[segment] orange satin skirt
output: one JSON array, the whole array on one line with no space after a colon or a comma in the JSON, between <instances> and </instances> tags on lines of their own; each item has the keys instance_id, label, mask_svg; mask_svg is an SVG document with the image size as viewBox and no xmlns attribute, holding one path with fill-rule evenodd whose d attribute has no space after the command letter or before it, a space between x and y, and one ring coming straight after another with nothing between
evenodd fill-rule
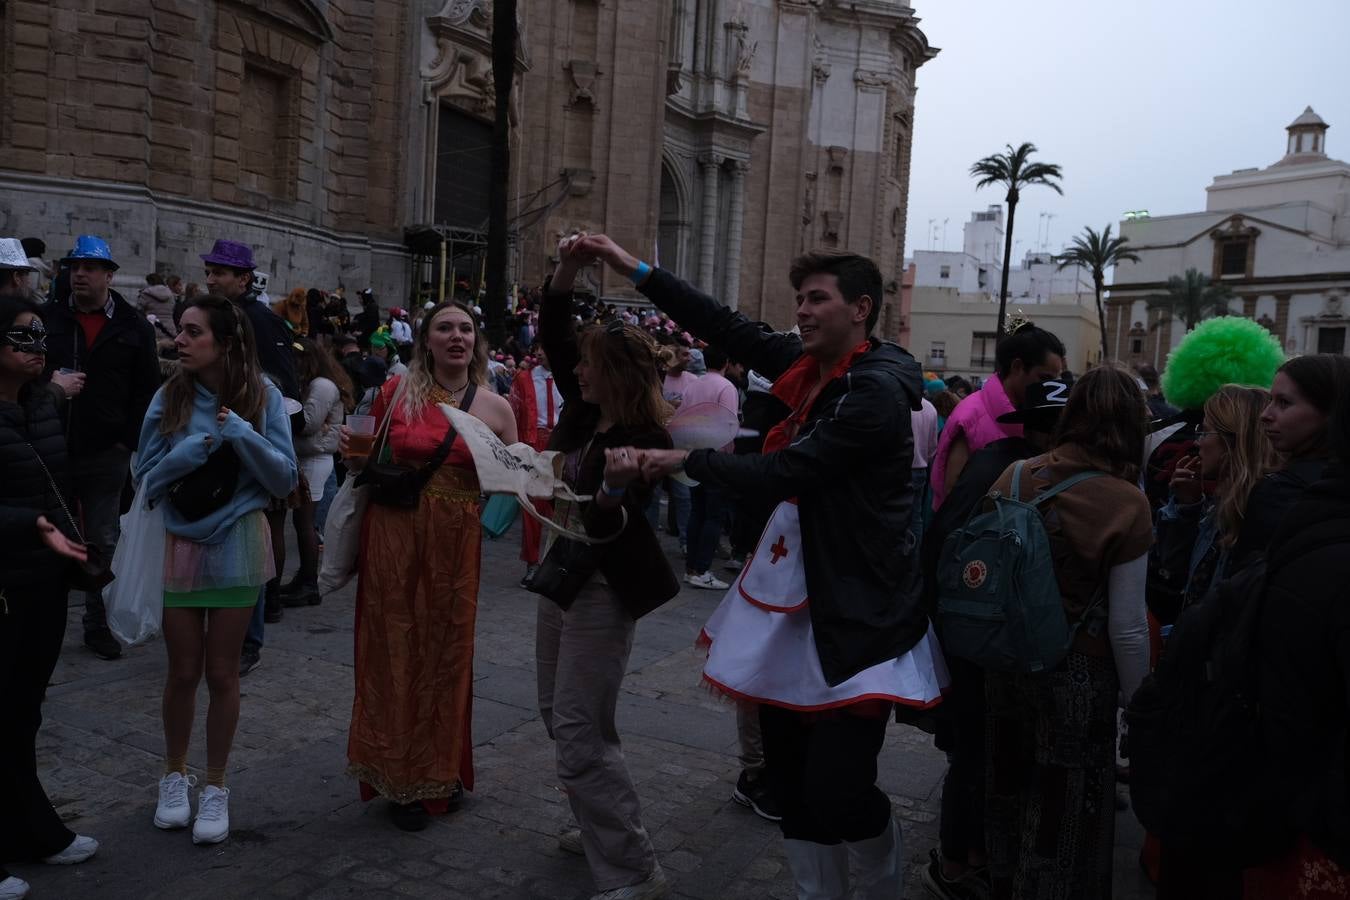
<instances>
[{"instance_id":1,"label":"orange satin skirt","mask_svg":"<svg viewBox=\"0 0 1350 900\"><path fill-rule=\"evenodd\" d=\"M447 463L438 470L423 491L418 508L406 510L371 504L365 517L355 619L355 693L348 747L349 773L361 781L363 799L381 796L401 804L421 800L432 811L444 811L444 803L459 786L472 790L471 719L474 634L481 559L479 487L474 472Z\"/></svg>"}]
</instances>

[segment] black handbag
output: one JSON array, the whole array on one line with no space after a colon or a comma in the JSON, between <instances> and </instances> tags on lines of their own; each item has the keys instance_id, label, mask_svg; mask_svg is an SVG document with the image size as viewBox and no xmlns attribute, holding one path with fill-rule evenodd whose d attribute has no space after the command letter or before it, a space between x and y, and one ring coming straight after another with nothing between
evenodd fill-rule
<instances>
[{"instance_id":1,"label":"black handbag","mask_svg":"<svg viewBox=\"0 0 1350 900\"><path fill-rule=\"evenodd\" d=\"M525 582L526 589L549 599L565 611L569 609L580 591L591 579L600 566L600 548L569 538L557 537L532 577Z\"/></svg>"},{"instance_id":2,"label":"black handbag","mask_svg":"<svg viewBox=\"0 0 1350 900\"><path fill-rule=\"evenodd\" d=\"M111 570L111 561L106 558L101 549L89 544L84 538L70 511L56 482L42 457L30 443L26 443L46 475L49 484L78 542L83 545L86 552L86 561L73 563L67 580L70 588L92 593L96 593L113 581L114 576Z\"/></svg>"},{"instance_id":3,"label":"black handbag","mask_svg":"<svg viewBox=\"0 0 1350 900\"><path fill-rule=\"evenodd\" d=\"M241 470L241 462L232 445L227 442L210 454L204 464L171 484L166 493L166 499L184 520L190 522L199 521L226 506L234 496Z\"/></svg>"},{"instance_id":4,"label":"black handbag","mask_svg":"<svg viewBox=\"0 0 1350 900\"><path fill-rule=\"evenodd\" d=\"M357 477L356 486L370 485L369 497L371 502L384 506L403 509L414 509L418 507L422 490L448 456L457 434L454 427L450 426L445 436L427 463L419 467L374 462L383 448L376 448L372 453L372 460ZM471 406L477 387L470 383L461 402L461 408L466 410ZM381 437L387 443L388 430Z\"/></svg>"}]
</instances>

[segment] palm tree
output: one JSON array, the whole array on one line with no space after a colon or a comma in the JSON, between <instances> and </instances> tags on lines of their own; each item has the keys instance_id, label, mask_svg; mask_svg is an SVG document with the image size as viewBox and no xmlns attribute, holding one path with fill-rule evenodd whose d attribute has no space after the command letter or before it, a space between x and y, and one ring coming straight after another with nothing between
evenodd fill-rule
<instances>
[{"instance_id":1,"label":"palm tree","mask_svg":"<svg viewBox=\"0 0 1350 900\"><path fill-rule=\"evenodd\" d=\"M486 255L486 281L483 305L487 335L493 346L500 346L506 338L506 275L508 251L508 226L507 211L510 165L510 105L514 78L517 39L516 22L517 0L497 0L493 5L493 26L491 40L492 68L495 106L491 150L491 167L489 191L489 216Z\"/></svg>"},{"instance_id":2,"label":"palm tree","mask_svg":"<svg viewBox=\"0 0 1350 900\"><path fill-rule=\"evenodd\" d=\"M1210 278L1191 268L1186 271L1184 276L1173 276L1168 279L1166 293L1147 298L1147 308L1161 310L1161 316L1154 328L1166 321L1180 318L1189 332L1205 318L1208 311L1220 316L1228 314L1228 302L1235 296L1227 285L1212 282Z\"/></svg>"},{"instance_id":3,"label":"palm tree","mask_svg":"<svg viewBox=\"0 0 1350 900\"><path fill-rule=\"evenodd\" d=\"M1137 254L1126 248L1129 239L1122 236L1112 237L1112 226L1108 223L1100 234L1090 227L1085 227L1084 234L1074 238L1068 250L1057 257L1059 271L1074 265L1088 269L1092 273L1100 331L1102 362L1108 358L1106 322L1102 297L1105 270L1125 261L1140 262Z\"/></svg>"},{"instance_id":4,"label":"palm tree","mask_svg":"<svg viewBox=\"0 0 1350 900\"><path fill-rule=\"evenodd\" d=\"M1012 253L1015 210L1022 189L1031 185L1047 186L1062 195L1063 191L1056 181L1062 178L1061 166L1055 164L1030 161L1030 156L1036 152L1036 146L1028 142L1014 149L1010 143L1006 152L985 157L971 166L970 175L978 178L977 189L996 184L1007 186L1006 200L1008 209L997 332L1002 336L1005 324L1009 274Z\"/></svg>"}]
</instances>

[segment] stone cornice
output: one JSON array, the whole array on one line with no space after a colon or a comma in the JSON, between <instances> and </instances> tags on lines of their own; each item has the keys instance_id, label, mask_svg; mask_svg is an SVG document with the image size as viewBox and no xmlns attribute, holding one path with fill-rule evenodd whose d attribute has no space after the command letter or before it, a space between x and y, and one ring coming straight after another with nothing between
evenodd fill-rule
<instances>
[{"instance_id":1,"label":"stone cornice","mask_svg":"<svg viewBox=\"0 0 1350 900\"><path fill-rule=\"evenodd\" d=\"M1229 278L1221 279L1217 282L1236 290L1249 287L1268 287L1286 284L1301 285L1321 283L1325 282L1334 287L1342 287L1350 285L1350 271L1342 272L1315 273L1275 276L1257 276L1250 278ZM1149 294L1166 291L1168 282L1135 282L1107 285L1105 289L1113 294L1105 301L1120 303L1138 300L1140 296L1116 297L1116 292L1145 293Z\"/></svg>"}]
</instances>

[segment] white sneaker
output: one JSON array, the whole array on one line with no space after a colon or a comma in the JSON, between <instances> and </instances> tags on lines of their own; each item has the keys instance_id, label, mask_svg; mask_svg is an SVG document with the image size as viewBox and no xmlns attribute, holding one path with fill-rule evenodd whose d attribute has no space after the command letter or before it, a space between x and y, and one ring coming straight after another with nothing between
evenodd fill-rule
<instances>
[{"instance_id":1,"label":"white sneaker","mask_svg":"<svg viewBox=\"0 0 1350 900\"><path fill-rule=\"evenodd\" d=\"M192 837L194 844L215 844L226 840L229 835L229 825L228 802L230 791L209 784L200 794L198 812L193 825Z\"/></svg>"},{"instance_id":2,"label":"white sneaker","mask_svg":"<svg viewBox=\"0 0 1350 900\"><path fill-rule=\"evenodd\" d=\"M711 590L728 590L729 584L717 578L710 572L706 572L696 575L687 575L686 582L690 585L696 588Z\"/></svg>"},{"instance_id":3,"label":"white sneaker","mask_svg":"<svg viewBox=\"0 0 1350 900\"><path fill-rule=\"evenodd\" d=\"M0 882L0 900L23 900L29 893L30 885L25 881L15 876L10 876Z\"/></svg>"},{"instance_id":4,"label":"white sneaker","mask_svg":"<svg viewBox=\"0 0 1350 900\"><path fill-rule=\"evenodd\" d=\"M636 884L608 890L594 894L591 900L657 900L668 896L669 887L662 869L658 865L646 879Z\"/></svg>"},{"instance_id":5,"label":"white sneaker","mask_svg":"<svg viewBox=\"0 0 1350 900\"><path fill-rule=\"evenodd\" d=\"M81 863L92 857L97 852L99 845L94 838L78 834L67 847L59 853L43 858L44 863L56 865L69 865Z\"/></svg>"},{"instance_id":6,"label":"white sneaker","mask_svg":"<svg viewBox=\"0 0 1350 900\"><path fill-rule=\"evenodd\" d=\"M154 817L154 826L167 830L187 827L191 819L191 809L189 789L197 784L195 776L185 776L177 771L162 777L159 783L159 798Z\"/></svg>"}]
</instances>

